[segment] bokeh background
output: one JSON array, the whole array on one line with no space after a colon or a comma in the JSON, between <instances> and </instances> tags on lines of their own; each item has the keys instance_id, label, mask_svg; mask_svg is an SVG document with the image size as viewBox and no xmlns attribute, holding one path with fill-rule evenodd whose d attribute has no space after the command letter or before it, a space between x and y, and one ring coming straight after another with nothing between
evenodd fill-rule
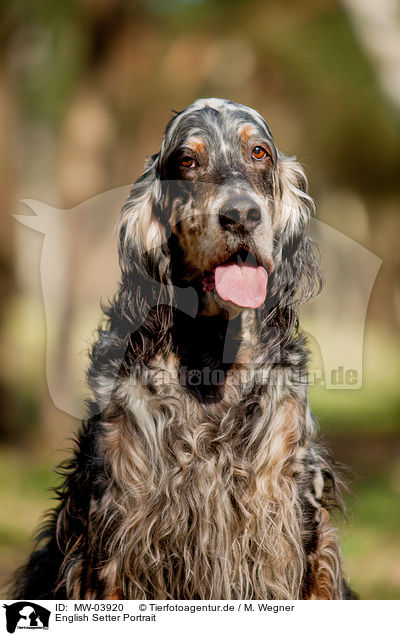
<instances>
[{"instance_id":1,"label":"bokeh background","mask_svg":"<svg viewBox=\"0 0 400 636\"><path fill-rule=\"evenodd\" d=\"M71 0L67 2L2 0L0 12L0 365L0 584L4 584L30 551L32 534L52 499L51 489L58 483L53 467L64 458L79 421L53 405L46 375L47 332L40 274L43 235L18 225L11 213L31 214L20 199L37 199L59 209L69 209L102 192L133 182L141 173L144 157L157 151L163 129L173 109L180 110L199 97L218 96L247 104L259 110L270 124L279 149L297 156L305 166L320 218L383 259L369 302L365 331L363 387L358 390L328 390L316 385L311 391L312 406L321 423L321 435L339 459L354 469L346 523L339 522L347 568L354 589L365 599L400 598L400 498L399 351L400 290L398 281L400 222L399 214L400 16L399 0L286 0ZM79 215L54 214L56 234L53 245L52 290L59 302L53 369L60 387L65 385L65 362L71 354L75 326L82 304L96 302L117 274L104 237L109 235L119 211L102 207L94 221ZM80 287L82 269L89 272L87 286ZM332 341L346 334L332 331ZM88 324L88 342L94 326ZM82 343L83 357L88 343Z\"/></svg>"}]
</instances>

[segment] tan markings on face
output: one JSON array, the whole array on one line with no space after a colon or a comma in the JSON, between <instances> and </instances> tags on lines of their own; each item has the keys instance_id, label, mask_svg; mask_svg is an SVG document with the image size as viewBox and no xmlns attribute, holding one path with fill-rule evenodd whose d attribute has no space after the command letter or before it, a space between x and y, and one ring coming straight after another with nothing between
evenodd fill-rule
<instances>
[{"instance_id":1,"label":"tan markings on face","mask_svg":"<svg viewBox=\"0 0 400 636\"><path fill-rule=\"evenodd\" d=\"M215 234L212 225L212 219L211 215L199 215L185 220L182 224L179 236L179 241L184 251L186 263L190 266L197 270L203 271L211 267L211 263L216 254L220 255L222 260L229 257L226 251L226 246L222 236Z\"/></svg>"},{"instance_id":2,"label":"tan markings on face","mask_svg":"<svg viewBox=\"0 0 400 636\"><path fill-rule=\"evenodd\" d=\"M200 214L193 211L193 214L185 217L181 220L179 231L176 225L173 228L174 233L177 234L181 246L187 258L196 253L199 247L201 237L204 232L207 222L207 215Z\"/></svg>"},{"instance_id":3,"label":"tan markings on face","mask_svg":"<svg viewBox=\"0 0 400 636\"><path fill-rule=\"evenodd\" d=\"M253 137L257 135L257 132L256 128L251 124L247 123L243 125L242 125L240 129L239 130L239 135L241 139L243 147L243 148L247 147L247 143L250 138Z\"/></svg>"},{"instance_id":4,"label":"tan markings on face","mask_svg":"<svg viewBox=\"0 0 400 636\"><path fill-rule=\"evenodd\" d=\"M206 150L204 140L198 137L192 137L188 140L187 145L187 147L192 150L196 153L200 155L206 153Z\"/></svg>"},{"instance_id":5,"label":"tan markings on face","mask_svg":"<svg viewBox=\"0 0 400 636\"><path fill-rule=\"evenodd\" d=\"M253 160L253 167L248 170L247 177L254 191L257 190L258 182L259 169L272 164L269 152L270 152L268 144L264 141L260 141L260 134L256 127L252 124L246 123L239 128L239 135L241 143L242 153L244 158L247 162L251 160L252 149L258 145L266 149L267 153L258 163L257 170Z\"/></svg>"},{"instance_id":6,"label":"tan markings on face","mask_svg":"<svg viewBox=\"0 0 400 636\"><path fill-rule=\"evenodd\" d=\"M199 273L212 268L212 264L225 260L229 257L225 239L219 228L216 213L220 206L216 192L216 188L208 183L197 202L192 202L183 210L177 206L177 210L173 209L170 219L172 232L177 236L184 256L188 278L195 272Z\"/></svg>"}]
</instances>

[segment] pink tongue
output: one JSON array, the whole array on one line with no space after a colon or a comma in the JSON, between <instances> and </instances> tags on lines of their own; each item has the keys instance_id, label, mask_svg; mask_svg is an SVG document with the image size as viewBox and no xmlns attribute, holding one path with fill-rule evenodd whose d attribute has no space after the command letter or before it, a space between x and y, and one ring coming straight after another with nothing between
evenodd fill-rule
<instances>
[{"instance_id":1,"label":"pink tongue","mask_svg":"<svg viewBox=\"0 0 400 636\"><path fill-rule=\"evenodd\" d=\"M216 291L223 300L229 301L241 307L257 308L265 301L267 288L268 276L266 270L261 266L252 266L244 264L238 264L233 262L219 266L215 269L215 283Z\"/></svg>"}]
</instances>

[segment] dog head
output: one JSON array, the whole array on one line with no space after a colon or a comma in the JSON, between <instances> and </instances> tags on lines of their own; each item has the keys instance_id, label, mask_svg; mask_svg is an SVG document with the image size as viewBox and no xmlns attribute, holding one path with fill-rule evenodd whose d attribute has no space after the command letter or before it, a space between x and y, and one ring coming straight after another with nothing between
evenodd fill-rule
<instances>
[{"instance_id":1,"label":"dog head","mask_svg":"<svg viewBox=\"0 0 400 636\"><path fill-rule=\"evenodd\" d=\"M220 99L201 99L178 114L168 123L159 153L152 156L148 162L146 171L133 187L130 198L123 209L119 226L121 269L127 273L139 261L151 277L165 284L195 287L200 299L200 314L213 315L226 311L232 316L247 308L260 310L266 318L294 306L303 298L311 295L319 285L318 266L307 231L308 220L314 204L306 191L306 179L300 164L278 151L270 131L260 114L251 108Z\"/></svg>"}]
</instances>

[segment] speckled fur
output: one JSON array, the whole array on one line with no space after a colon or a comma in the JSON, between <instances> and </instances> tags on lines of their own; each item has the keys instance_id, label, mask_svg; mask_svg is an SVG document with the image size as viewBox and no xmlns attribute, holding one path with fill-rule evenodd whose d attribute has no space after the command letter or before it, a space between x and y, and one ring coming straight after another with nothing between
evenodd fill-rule
<instances>
[{"instance_id":1,"label":"speckled fur","mask_svg":"<svg viewBox=\"0 0 400 636\"><path fill-rule=\"evenodd\" d=\"M14 593L18 598L297 599L302 598L341 599L351 595L342 577L340 549L330 517L331 509L342 506L334 461L315 443L316 426L308 405L306 376L307 350L297 324L297 306L319 290L321 281L316 252L307 232L312 204L300 164L278 152L264 120L252 109L223 100L200 100L175 116L167 127L160 152L148 161L145 174L135 183L119 222L120 289L107 311L108 322L93 347L88 378L94 397L89 418L82 428L74 455L65 468L65 480L59 491L60 502L39 537L39 547L20 574ZM243 248L255 254L269 273L267 300L258 310L245 309L231 316L212 291L201 290L202 275ZM263 215L255 231L227 235L218 224L218 210L231 195L251 196ZM178 160L183 152L196 153L197 170L184 173ZM252 144L268 147L268 156L261 166L249 158ZM197 292L182 304L179 293L191 290ZM219 382L207 381L214 371Z\"/></svg>"}]
</instances>

